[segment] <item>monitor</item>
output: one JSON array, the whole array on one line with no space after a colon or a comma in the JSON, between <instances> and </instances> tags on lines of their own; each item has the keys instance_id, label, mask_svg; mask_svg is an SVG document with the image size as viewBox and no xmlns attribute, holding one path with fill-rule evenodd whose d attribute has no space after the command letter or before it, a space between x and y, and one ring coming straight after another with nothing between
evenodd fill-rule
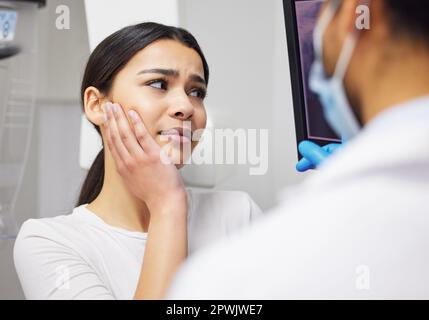
<instances>
[{"instance_id":1,"label":"monitor","mask_svg":"<svg viewBox=\"0 0 429 320\"><path fill-rule=\"evenodd\" d=\"M288 49L294 111L296 135L298 144L304 140L309 140L321 145L325 145L331 143L340 143L341 139L335 134L326 121L323 114L323 110L318 98L309 88L308 81L310 68L314 60L313 33L323 0L283 0Z\"/></svg>"}]
</instances>

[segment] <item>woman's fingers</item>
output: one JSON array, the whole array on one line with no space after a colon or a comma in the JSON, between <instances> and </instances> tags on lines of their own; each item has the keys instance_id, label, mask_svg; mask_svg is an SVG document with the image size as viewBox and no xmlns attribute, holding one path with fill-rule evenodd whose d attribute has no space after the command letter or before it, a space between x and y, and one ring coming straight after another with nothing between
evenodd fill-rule
<instances>
[{"instance_id":1,"label":"woman's fingers","mask_svg":"<svg viewBox=\"0 0 429 320\"><path fill-rule=\"evenodd\" d=\"M144 155L142 148L139 144L127 118L122 107L118 104L113 104L113 111L115 118L118 130L119 136L124 146L132 157L140 157Z\"/></svg>"},{"instance_id":2,"label":"woman's fingers","mask_svg":"<svg viewBox=\"0 0 429 320\"><path fill-rule=\"evenodd\" d=\"M108 148L110 151L118 169L123 165L119 155L117 152L115 147L112 142L111 138L110 125L110 121L111 115L108 114L107 106L105 104L105 120L103 124L104 130L105 128L106 141Z\"/></svg>"},{"instance_id":3,"label":"woman's fingers","mask_svg":"<svg viewBox=\"0 0 429 320\"><path fill-rule=\"evenodd\" d=\"M160 148L159 146L147 130L142 120L136 111L132 110L129 110L128 113L133 123L134 128L134 132L138 142L145 152L149 154L159 153Z\"/></svg>"},{"instance_id":4,"label":"woman's fingers","mask_svg":"<svg viewBox=\"0 0 429 320\"><path fill-rule=\"evenodd\" d=\"M105 123L106 130L107 136L107 142L112 155L118 166L118 169L121 169L122 165L130 161L130 155L121 140L113 111L113 106L110 102L105 104L105 109L107 117L107 121Z\"/></svg>"},{"instance_id":5,"label":"woman's fingers","mask_svg":"<svg viewBox=\"0 0 429 320\"><path fill-rule=\"evenodd\" d=\"M170 160L168 156L164 154L159 146L147 130L141 118L137 112L129 109L128 114L133 124L131 128L124 112L120 105L116 104L106 103L105 108L107 116L106 126L107 140L111 153L117 164L119 171L124 167L133 172L133 168L137 167L139 162L149 156L159 156L164 164L169 164Z\"/></svg>"}]
</instances>

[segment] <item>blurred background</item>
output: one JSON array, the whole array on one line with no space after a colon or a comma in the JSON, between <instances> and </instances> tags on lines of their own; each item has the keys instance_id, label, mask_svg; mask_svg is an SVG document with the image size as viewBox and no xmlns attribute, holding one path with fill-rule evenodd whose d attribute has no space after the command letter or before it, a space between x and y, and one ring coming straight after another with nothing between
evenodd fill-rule
<instances>
[{"instance_id":1,"label":"blurred background","mask_svg":"<svg viewBox=\"0 0 429 320\"><path fill-rule=\"evenodd\" d=\"M24 32L29 49L23 48L18 58L13 57L0 65L0 70L10 69L14 74L1 71L0 81L10 80L16 75L30 83L28 91L34 98L24 102L33 106L25 116L26 122L18 125L25 128L20 141L10 130L18 126L0 122L0 138L4 138L0 151L0 201L9 201L7 206L18 227L27 219L52 216L71 213L86 172L81 166L83 153L92 145L81 146L89 140L81 135L80 83L86 61L92 49L105 37L125 25L146 21L154 21L184 27L197 38L209 63L211 74L206 106L213 128L269 129L268 170L265 175L249 175L249 165L214 165L199 167L190 166L183 171L187 185L228 190L245 190L265 211L276 205L276 193L297 183L305 177L294 172L297 158L290 80L282 1L277 0L48 0L39 8L37 1L31 1L32 9L26 18L31 24ZM13 237L0 239L0 299L24 299L13 265ZM12 101L11 87L2 86L0 110L19 105L16 98ZM12 147L24 151L14 158L16 173L12 176L8 157ZM58 17L68 12L70 19L68 28L66 23L59 23ZM24 62L33 59L34 73L30 73L31 67L23 68ZM0 11L5 6L16 5L14 1L0 1ZM18 16L18 25L22 20L23 14ZM11 64L20 62L14 69ZM14 115L23 115L16 110Z\"/></svg>"}]
</instances>

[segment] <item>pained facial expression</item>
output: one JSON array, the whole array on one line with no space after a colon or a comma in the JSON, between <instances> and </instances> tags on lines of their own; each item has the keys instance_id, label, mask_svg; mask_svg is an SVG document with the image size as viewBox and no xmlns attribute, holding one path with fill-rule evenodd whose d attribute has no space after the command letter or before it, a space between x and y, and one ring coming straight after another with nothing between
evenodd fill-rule
<instances>
[{"instance_id":1,"label":"pained facial expression","mask_svg":"<svg viewBox=\"0 0 429 320\"><path fill-rule=\"evenodd\" d=\"M199 141L188 141L186 137L168 134L172 128L185 128L184 133L188 130L192 132L205 128L206 122L206 113L203 101L206 93L206 86L201 58L196 51L174 40L162 39L152 43L137 53L116 76L108 96L110 101L121 104L125 111L132 109L139 113L148 131L159 145L163 148L174 163L183 163L185 159L184 150L191 150L197 145Z\"/></svg>"}]
</instances>

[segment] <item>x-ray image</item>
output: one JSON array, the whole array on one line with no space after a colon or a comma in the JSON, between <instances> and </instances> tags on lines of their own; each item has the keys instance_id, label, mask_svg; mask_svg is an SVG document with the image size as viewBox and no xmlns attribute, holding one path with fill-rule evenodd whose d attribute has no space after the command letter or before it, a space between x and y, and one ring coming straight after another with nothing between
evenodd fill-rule
<instances>
[{"instance_id":1,"label":"x-ray image","mask_svg":"<svg viewBox=\"0 0 429 320\"><path fill-rule=\"evenodd\" d=\"M299 46L302 76L305 111L305 115L307 127L307 135L309 139L314 139L331 142L332 141L340 141L340 140L324 120L323 111L317 96L308 88L308 81L310 68L314 60L313 37L313 31L315 27L318 15L323 1L319 0L312 0L308 1L296 1L295 4L297 28L299 42Z\"/></svg>"}]
</instances>

